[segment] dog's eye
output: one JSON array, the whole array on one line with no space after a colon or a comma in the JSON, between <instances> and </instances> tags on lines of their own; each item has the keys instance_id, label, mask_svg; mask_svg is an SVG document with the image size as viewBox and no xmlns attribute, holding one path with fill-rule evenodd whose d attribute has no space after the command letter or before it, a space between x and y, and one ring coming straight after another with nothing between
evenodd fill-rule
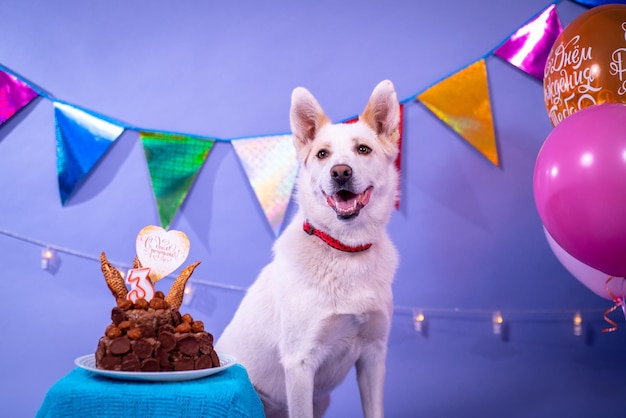
<instances>
[{"instance_id":1,"label":"dog's eye","mask_svg":"<svg viewBox=\"0 0 626 418\"><path fill-rule=\"evenodd\" d=\"M359 145L357 148L358 153L364 155L371 153L372 149L369 147L365 145Z\"/></svg>"},{"instance_id":2,"label":"dog's eye","mask_svg":"<svg viewBox=\"0 0 626 418\"><path fill-rule=\"evenodd\" d=\"M329 154L327 150L324 149L320 149L316 154L317 158L322 159L326 158L328 155Z\"/></svg>"}]
</instances>

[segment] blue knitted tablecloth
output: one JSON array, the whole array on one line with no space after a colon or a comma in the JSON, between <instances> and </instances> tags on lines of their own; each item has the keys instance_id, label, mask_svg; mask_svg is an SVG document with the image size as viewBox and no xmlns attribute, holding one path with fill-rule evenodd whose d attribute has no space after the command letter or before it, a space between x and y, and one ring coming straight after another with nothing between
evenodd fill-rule
<instances>
[{"instance_id":1,"label":"blue knitted tablecloth","mask_svg":"<svg viewBox=\"0 0 626 418\"><path fill-rule=\"evenodd\" d=\"M117 380L101 376L80 368L75 368L50 388L38 413L36 418L85 417L135 417L139 418L206 417L264 417L262 404L248 377L246 370L240 364L236 364L220 373L199 379L177 382L154 382Z\"/></svg>"}]
</instances>

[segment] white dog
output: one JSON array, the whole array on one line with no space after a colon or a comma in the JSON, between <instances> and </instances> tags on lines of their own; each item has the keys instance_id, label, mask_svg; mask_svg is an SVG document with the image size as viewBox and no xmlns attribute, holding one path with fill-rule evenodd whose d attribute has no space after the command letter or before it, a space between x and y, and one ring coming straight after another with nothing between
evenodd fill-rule
<instances>
[{"instance_id":1,"label":"white dog","mask_svg":"<svg viewBox=\"0 0 626 418\"><path fill-rule=\"evenodd\" d=\"M398 174L394 161L398 154L400 113L398 100L391 81L382 81L374 90L358 122L349 124L332 124L310 92L300 87L293 90L290 118L300 169L297 185L298 213L274 244L274 258L248 290L231 322L224 331L216 345L218 351L234 355L246 369L263 402L267 417L321 417L330 403L330 392L343 381L351 368L355 366L364 417L382 417L387 342L393 308L392 283L398 262L397 252L386 232L397 194Z\"/></svg>"}]
</instances>

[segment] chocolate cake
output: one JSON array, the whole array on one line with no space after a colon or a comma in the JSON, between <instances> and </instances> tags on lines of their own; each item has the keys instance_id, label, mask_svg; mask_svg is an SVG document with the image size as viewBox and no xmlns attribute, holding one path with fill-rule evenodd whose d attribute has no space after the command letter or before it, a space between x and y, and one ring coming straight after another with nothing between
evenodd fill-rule
<instances>
[{"instance_id":1,"label":"chocolate cake","mask_svg":"<svg viewBox=\"0 0 626 418\"><path fill-rule=\"evenodd\" d=\"M182 304L186 282L199 262L187 266L174 282L167 296L162 291L156 291L150 301L140 298L133 300L127 298L128 290L119 271L109 263L104 253L100 256L103 273L107 284L118 304L111 311L111 324L107 326L104 335L100 338L95 355L96 367L107 370L141 372L180 371L203 369L220 366L220 360L213 347L213 335L205 331L203 322L195 320L188 314L181 315L179 309ZM139 261L135 259L135 267L139 267Z\"/></svg>"},{"instance_id":2,"label":"chocolate cake","mask_svg":"<svg viewBox=\"0 0 626 418\"><path fill-rule=\"evenodd\" d=\"M117 306L112 309L111 316L112 323L106 328L105 335L100 338L95 356L96 367L108 370L139 372L180 371L211 368L220 366L219 358L213 347L213 336L204 330L203 321L196 321L188 314L181 315L178 309L173 309L165 299L163 293L157 291L153 299L149 303L144 299L139 299L133 302L127 299L119 299Z\"/></svg>"}]
</instances>

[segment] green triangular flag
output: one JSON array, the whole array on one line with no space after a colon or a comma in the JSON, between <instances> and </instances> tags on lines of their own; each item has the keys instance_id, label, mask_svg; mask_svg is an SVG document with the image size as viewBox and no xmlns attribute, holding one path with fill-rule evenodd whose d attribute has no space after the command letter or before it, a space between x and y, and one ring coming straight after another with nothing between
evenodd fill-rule
<instances>
[{"instance_id":1,"label":"green triangular flag","mask_svg":"<svg viewBox=\"0 0 626 418\"><path fill-rule=\"evenodd\" d=\"M204 163L215 141L191 136L171 134L159 132L144 132L139 133L144 150L162 227L167 230L174 216L185 199L200 169Z\"/></svg>"}]
</instances>

